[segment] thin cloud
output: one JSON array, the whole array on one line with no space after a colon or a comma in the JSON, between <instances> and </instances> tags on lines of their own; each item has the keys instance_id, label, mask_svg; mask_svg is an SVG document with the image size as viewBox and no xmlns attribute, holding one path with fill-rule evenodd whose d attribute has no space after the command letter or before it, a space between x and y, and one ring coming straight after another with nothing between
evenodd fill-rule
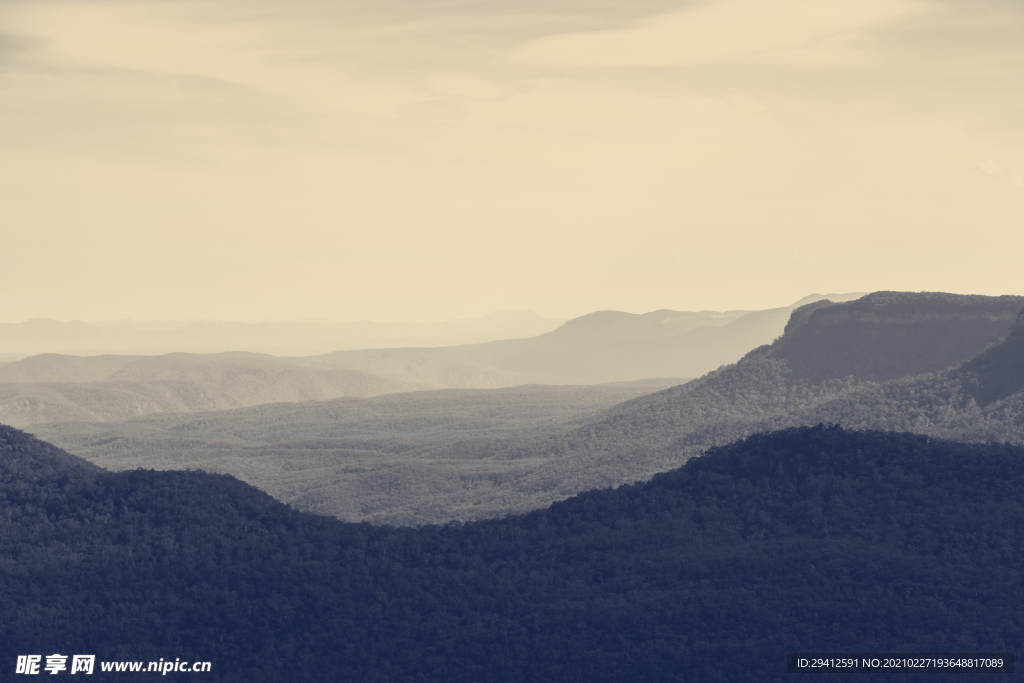
<instances>
[{"instance_id":1,"label":"thin cloud","mask_svg":"<svg viewBox=\"0 0 1024 683\"><path fill-rule=\"evenodd\" d=\"M529 44L516 51L514 58L539 65L626 67L676 67L744 60L763 54L807 48L833 36L901 19L922 10L921 3L910 0L864 0L855 4L836 0L720 0L694 6L668 15L649 19L625 30L573 34L542 39Z\"/></svg>"}]
</instances>

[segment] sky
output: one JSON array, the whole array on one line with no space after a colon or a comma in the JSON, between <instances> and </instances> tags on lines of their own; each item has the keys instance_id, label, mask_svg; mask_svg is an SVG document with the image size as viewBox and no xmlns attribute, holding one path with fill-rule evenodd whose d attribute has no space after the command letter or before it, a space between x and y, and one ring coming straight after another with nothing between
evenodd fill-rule
<instances>
[{"instance_id":1,"label":"sky","mask_svg":"<svg viewBox=\"0 0 1024 683\"><path fill-rule=\"evenodd\" d=\"M1012 0L374 0L0 0L0 323L31 319L290 319L432 321L520 308L563 319L603 308L630 311L756 309L787 305L812 292L895 290L1024 295L1024 87L1024 3Z\"/></svg>"}]
</instances>

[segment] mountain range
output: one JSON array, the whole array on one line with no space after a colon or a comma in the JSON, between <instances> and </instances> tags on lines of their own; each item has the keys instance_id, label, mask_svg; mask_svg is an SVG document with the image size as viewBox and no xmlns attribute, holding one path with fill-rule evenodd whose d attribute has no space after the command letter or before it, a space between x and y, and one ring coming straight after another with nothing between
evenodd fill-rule
<instances>
[{"instance_id":1,"label":"mountain range","mask_svg":"<svg viewBox=\"0 0 1024 683\"><path fill-rule=\"evenodd\" d=\"M980 297L932 293L878 292L847 302L815 301L793 310L781 336L684 385L668 379L599 384L439 390L261 405L230 410L154 415L113 422L52 422L32 427L57 445L0 424L0 632L9 668L25 655L95 654L96 680L123 680L130 667L168 666L167 681L261 681L588 682L707 680L788 681L787 653L971 653L1004 663L1024 645L1024 580L1024 297ZM178 360L107 357L91 365L58 356L71 386L179 381L244 387L252 371L228 372L215 356L192 357L185 380ZM618 341L656 339L654 320L598 315L561 334L584 336L609 321ZM8 387L40 387L39 373L51 371L46 358L10 368ZM857 673L857 681L912 681L922 672ZM963 680L963 669L926 671L928 681ZM178 662L209 662L203 674L175 671ZM1005 680L1005 674L981 672L975 663L972 680ZM842 674L809 674L812 680L841 680Z\"/></svg>"},{"instance_id":2,"label":"mountain range","mask_svg":"<svg viewBox=\"0 0 1024 683\"><path fill-rule=\"evenodd\" d=\"M315 356L282 357L238 351L215 354L115 355L82 356L42 354L0 366L0 422L21 427L44 423L80 421L116 421L147 414L210 411L281 402L290 402L449 388L489 389L529 384L571 385L672 378L679 383L737 359L750 350L781 335L792 309L823 297L814 294L791 306L763 311L697 312L658 311L642 315L608 311L598 312L572 320L553 331L533 337L447 347L385 348L341 351ZM832 295L841 300L859 295Z\"/></svg>"},{"instance_id":3,"label":"mountain range","mask_svg":"<svg viewBox=\"0 0 1024 683\"><path fill-rule=\"evenodd\" d=\"M112 467L200 468L234 474L297 507L356 521L415 524L486 518L536 509L583 491L634 482L678 466L704 451L762 431L837 422L849 428L909 431L957 440L1024 442L1024 373L1020 371L1023 297L978 297L932 293L881 292L843 303L820 301L795 309L782 337L696 380L573 417L577 423L535 422L526 407L542 395L529 388L494 392L422 392L394 397L253 408L197 415L156 416L117 423L37 425L32 432L93 461ZM493 419L498 404L508 408L499 420Z\"/></svg>"}]
</instances>

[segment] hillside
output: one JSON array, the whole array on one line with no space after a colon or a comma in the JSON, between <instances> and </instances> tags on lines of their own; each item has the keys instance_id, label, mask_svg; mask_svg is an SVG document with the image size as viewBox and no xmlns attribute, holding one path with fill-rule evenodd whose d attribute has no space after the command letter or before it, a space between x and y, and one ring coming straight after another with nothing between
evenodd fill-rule
<instances>
[{"instance_id":1,"label":"hillside","mask_svg":"<svg viewBox=\"0 0 1024 683\"><path fill-rule=\"evenodd\" d=\"M553 332L526 339L509 339L487 343L436 348L385 348L342 351L316 356L281 357L241 352L210 354L173 353L157 356L77 356L45 354L0 366L0 422L22 427L53 422L90 421L104 422L157 413L183 413L236 408L265 404L449 388L491 389L529 384L573 385L617 382L656 378L691 378L728 363L780 335L794 306L764 311L698 312L658 311L642 315L603 311L572 320ZM801 302L819 300L821 295L811 295Z\"/></svg>"},{"instance_id":2,"label":"hillside","mask_svg":"<svg viewBox=\"0 0 1024 683\"><path fill-rule=\"evenodd\" d=\"M294 511L230 477L190 472L97 472L65 455L59 476L27 478L20 473L54 454L23 433L0 427L0 634L9 653L94 652L99 680L121 680L101 673L104 661L210 661L210 681L609 681L785 681L786 652L1017 652L1021 650L1024 542L1024 451L1018 447L966 445L909 435L818 428L762 435L715 451L641 485L587 493L522 517L417 529L353 525ZM857 681L911 681L920 674L857 674ZM932 672L928 681L960 681L963 673ZM1004 680L996 675L972 672L972 680ZM195 680L195 675L170 673L165 680Z\"/></svg>"}]
</instances>

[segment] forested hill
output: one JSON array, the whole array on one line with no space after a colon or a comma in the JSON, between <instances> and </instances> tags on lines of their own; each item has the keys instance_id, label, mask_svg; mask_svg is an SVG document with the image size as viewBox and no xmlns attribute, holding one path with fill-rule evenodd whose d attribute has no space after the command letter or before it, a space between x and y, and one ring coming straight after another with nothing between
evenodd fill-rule
<instances>
[{"instance_id":1,"label":"forested hill","mask_svg":"<svg viewBox=\"0 0 1024 683\"><path fill-rule=\"evenodd\" d=\"M23 653L90 653L102 660L208 660L213 666L204 681L689 681L784 681L786 652L1020 652L1024 643L1024 587L1019 569L1024 553L1024 449L1007 446L966 445L907 435L816 427L757 436L718 450L643 484L587 493L521 517L417 529L355 525L297 512L229 476L154 471L84 474L67 459L63 477L0 479L0 577L5 607L0 616L5 668ZM1 427L3 460L49 458L46 448L19 431ZM855 681L917 681L919 676L857 674ZM928 681L963 680L960 674L928 674ZM169 673L166 680L194 680L195 675ZM972 680L1004 680L972 672Z\"/></svg>"},{"instance_id":2,"label":"forested hill","mask_svg":"<svg viewBox=\"0 0 1024 683\"><path fill-rule=\"evenodd\" d=\"M815 382L852 377L861 381L882 381L940 370L973 358L1005 338L1024 305L1023 296L988 296L939 293L875 292L854 301L832 304L824 302L811 303L793 312L783 336L762 352L767 357L785 360L794 377Z\"/></svg>"}]
</instances>

